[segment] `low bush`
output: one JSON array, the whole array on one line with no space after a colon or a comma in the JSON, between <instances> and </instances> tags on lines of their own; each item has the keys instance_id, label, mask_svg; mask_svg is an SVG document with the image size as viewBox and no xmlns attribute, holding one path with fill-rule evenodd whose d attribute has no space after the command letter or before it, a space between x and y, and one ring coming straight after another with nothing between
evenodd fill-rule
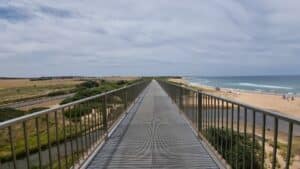
<instances>
[{"instance_id":1,"label":"low bush","mask_svg":"<svg viewBox=\"0 0 300 169\"><path fill-rule=\"evenodd\" d=\"M34 113L42 110L49 109L46 107L36 107L38 108L33 108L27 111L20 110L12 108L0 108L0 122L1 122L15 118L28 114Z\"/></svg>"},{"instance_id":2,"label":"low bush","mask_svg":"<svg viewBox=\"0 0 300 169\"><path fill-rule=\"evenodd\" d=\"M251 165L252 148L252 139L251 135L247 134L246 137L242 134L238 134L238 133L234 131L234 132L219 129L211 128L208 129L207 139L212 143L217 143L212 145L214 145L214 146L220 154L222 154L224 159L230 164L233 169L242 169L243 167L243 163L244 157L245 159L245 169L250 169ZM262 151L261 153L262 148L261 143L260 145L256 138L254 146L254 161L253 168L260 169L261 167ZM238 151L237 150L237 146L238 148L239 146ZM232 147L233 153L231 150ZM245 153L245 157L244 156Z\"/></svg>"},{"instance_id":3,"label":"low bush","mask_svg":"<svg viewBox=\"0 0 300 169\"><path fill-rule=\"evenodd\" d=\"M11 119L21 116L25 115L26 113L26 111L23 111L11 108L0 108L0 122L1 122Z\"/></svg>"},{"instance_id":4,"label":"low bush","mask_svg":"<svg viewBox=\"0 0 300 169\"><path fill-rule=\"evenodd\" d=\"M99 86L91 88L79 88L74 96L72 97L67 98L60 103L61 105L64 104L65 104L78 100L88 97L103 93L104 92L105 92L119 88L129 83L127 81L119 82L113 82L103 81ZM86 86L90 86L88 85L83 85Z\"/></svg>"},{"instance_id":5,"label":"low bush","mask_svg":"<svg viewBox=\"0 0 300 169\"><path fill-rule=\"evenodd\" d=\"M92 80L88 80L90 81L87 81L78 85L77 88L81 88L79 89L84 88L84 89L87 88L91 88L98 87L99 86L98 82Z\"/></svg>"},{"instance_id":6,"label":"low bush","mask_svg":"<svg viewBox=\"0 0 300 169\"><path fill-rule=\"evenodd\" d=\"M49 93L46 95L50 97L63 95L70 93L67 91L55 91L53 92Z\"/></svg>"}]
</instances>

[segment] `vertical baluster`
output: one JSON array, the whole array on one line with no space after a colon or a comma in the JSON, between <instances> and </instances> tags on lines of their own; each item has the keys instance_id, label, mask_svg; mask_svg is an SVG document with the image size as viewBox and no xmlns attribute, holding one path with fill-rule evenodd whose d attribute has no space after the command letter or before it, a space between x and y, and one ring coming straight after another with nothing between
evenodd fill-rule
<instances>
[{"instance_id":1,"label":"vertical baluster","mask_svg":"<svg viewBox=\"0 0 300 169\"><path fill-rule=\"evenodd\" d=\"M83 116L84 133L85 147L85 156L87 156L89 152L88 153L89 147L88 132L88 127L87 120L88 112L87 112L88 110L88 104L86 103L82 106L85 106L87 109L83 109L86 111L84 112L83 113L84 118Z\"/></svg>"},{"instance_id":2,"label":"vertical baluster","mask_svg":"<svg viewBox=\"0 0 300 169\"><path fill-rule=\"evenodd\" d=\"M291 122L289 122L289 126L288 137L288 145L287 150L286 163L285 168L288 169L289 169L290 164L291 152L292 145L293 129L293 123Z\"/></svg>"},{"instance_id":3,"label":"vertical baluster","mask_svg":"<svg viewBox=\"0 0 300 169\"><path fill-rule=\"evenodd\" d=\"M180 88L180 109L183 110L183 90L184 89Z\"/></svg>"},{"instance_id":4,"label":"vertical baluster","mask_svg":"<svg viewBox=\"0 0 300 169\"><path fill-rule=\"evenodd\" d=\"M21 124L23 124L23 129L24 139L24 143L25 147L26 155L27 168L29 169L31 168L30 159L29 147L28 142L28 137L27 130L26 121L25 121Z\"/></svg>"},{"instance_id":5,"label":"vertical baluster","mask_svg":"<svg viewBox=\"0 0 300 169\"><path fill-rule=\"evenodd\" d=\"M240 134L239 130L240 124L240 105L238 105L237 120L237 129L236 144L236 153L235 151L236 159L236 167L239 168L239 163L238 156L240 140L239 139Z\"/></svg>"},{"instance_id":6,"label":"vertical baluster","mask_svg":"<svg viewBox=\"0 0 300 169\"><path fill-rule=\"evenodd\" d=\"M127 109L128 103L128 97L127 99L128 95L127 97L128 93L127 95L127 89L125 89L125 109Z\"/></svg>"},{"instance_id":7,"label":"vertical baluster","mask_svg":"<svg viewBox=\"0 0 300 169\"><path fill-rule=\"evenodd\" d=\"M108 131L109 129L112 125L113 121L113 117L114 113L112 107L112 103L113 105L112 100L112 96L113 98L112 94L109 94L107 99L108 101L107 100L107 105L110 105L106 107L108 107L108 112L107 116L108 122L107 120L108 124ZM131 100L131 104L134 104L134 92L132 89L132 92L130 94Z\"/></svg>"},{"instance_id":8,"label":"vertical baluster","mask_svg":"<svg viewBox=\"0 0 300 169\"><path fill-rule=\"evenodd\" d=\"M103 127L105 134L106 136L107 134L107 130L108 130L107 126L108 128L107 123L107 97L105 94L103 97L103 108L101 109L103 109L102 113Z\"/></svg>"},{"instance_id":9,"label":"vertical baluster","mask_svg":"<svg viewBox=\"0 0 300 169\"><path fill-rule=\"evenodd\" d=\"M195 123L194 116L194 103L195 101L194 92L190 91L191 92L188 92L192 94L188 94L192 96L192 101L191 99L192 103L191 108L192 109L191 112L191 118L192 126L196 126L195 125L194 121Z\"/></svg>"},{"instance_id":10,"label":"vertical baluster","mask_svg":"<svg viewBox=\"0 0 300 169\"><path fill-rule=\"evenodd\" d=\"M65 162L65 168L69 168L68 165L68 156L67 145L66 138L67 140L66 135L66 131L65 116L66 115L65 112L66 114L64 107L62 110L63 125L63 130L64 144L64 148Z\"/></svg>"},{"instance_id":11,"label":"vertical baluster","mask_svg":"<svg viewBox=\"0 0 300 169\"><path fill-rule=\"evenodd\" d=\"M213 123L214 125L213 121L214 123L213 118L214 120L213 116L214 118L213 114L214 116L213 111L214 113L213 106L213 99L211 95L210 98L211 101L210 102L210 107L211 121L210 128L211 132L210 130L211 134L210 133L211 137L211 140L212 138L211 143L214 144L214 130L213 125L214 127Z\"/></svg>"},{"instance_id":12,"label":"vertical baluster","mask_svg":"<svg viewBox=\"0 0 300 169\"><path fill-rule=\"evenodd\" d=\"M212 102L211 96L208 95L208 116L209 120L208 129L209 138L211 142L212 143L213 143L212 140L211 141L213 135L212 130L212 118L213 120L212 116L213 118L212 114L213 116L212 111L212 104L211 106Z\"/></svg>"},{"instance_id":13,"label":"vertical baluster","mask_svg":"<svg viewBox=\"0 0 300 169\"><path fill-rule=\"evenodd\" d=\"M92 146L91 131L91 125L90 121L91 111L91 104L88 100L87 104L88 108L87 117L87 133L88 131L87 135L88 133L88 139L89 141L88 144L89 142L88 146L88 150L89 152Z\"/></svg>"},{"instance_id":14,"label":"vertical baluster","mask_svg":"<svg viewBox=\"0 0 300 169\"><path fill-rule=\"evenodd\" d=\"M183 111L186 115L187 111L187 104L188 98L187 91L185 88L183 91L184 95L183 93L184 97L183 99L184 101L184 106L183 104L184 109L183 110L185 111Z\"/></svg>"},{"instance_id":15,"label":"vertical baluster","mask_svg":"<svg viewBox=\"0 0 300 169\"><path fill-rule=\"evenodd\" d=\"M209 108L208 110L208 98L206 94L203 94L204 98L205 110L205 117L206 123L205 121L205 126L206 138L208 135L208 122L209 124L208 112Z\"/></svg>"},{"instance_id":16,"label":"vertical baluster","mask_svg":"<svg viewBox=\"0 0 300 169\"><path fill-rule=\"evenodd\" d=\"M224 154L225 153L223 145L224 145L224 140L225 138L223 134L225 133L223 133L224 131L224 102L225 101L221 100L221 152L223 153L221 153L223 157L225 157Z\"/></svg>"},{"instance_id":17,"label":"vertical baluster","mask_svg":"<svg viewBox=\"0 0 300 169\"><path fill-rule=\"evenodd\" d=\"M81 118L77 116L79 115L78 113L79 109L78 105L74 105L74 107L73 107L75 112L77 113L74 114L75 120L74 124L75 126L75 134L74 139L75 137L76 152L76 159L74 160L78 161L79 159L79 145L78 138L79 140L78 125L78 119L79 119Z\"/></svg>"},{"instance_id":18,"label":"vertical baluster","mask_svg":"<svg viewBox=\"0 0 300 169\"><path fill-rule=\"evenodd\" d=\"M99 100L101 104L100 103L99 112L99 123L100 135L100 139L102 139L104 134L103 129L103 122L102 124L103 120L103 115L102 117L103 113L104 110L103 107L104 102L103 101L103 97L100 97ZM125 99L124 101L124 108L125 106L126 108L125 104ZM125 112L126 111L128 110L125 108ZM125 94L124 95L125 97Z\"/></svg>"},{"instance_id":19,"label":"vertical baluster","mask_svg":"<svg viewBox=\"0 0 300 169\"><path fill-rule=\"evenodd\" d=\"M229 140L228 142L229 138L228 140L229 136L228 124L229 116L229 112L228 101L226 101L226 144L225 142L226 148L226 159L230 158L228 156L229 142L228 144Z\"/></svg>"},{"instance_id":20,"label":"vertical baluster","mask_svg":"<svg viewBox=\"0 0 300 169\"><path fill-rule=\"evenodd\" d=\"M101 99L100 100L99 98L98 103L96 114L96 118L97 116L96 121L97 131L96 129L97 133L97 141L100 141L101 137L101 125L100 121L101 111ZM125 89L123 89L120 94L120 97L123 102L124 97L123 99L122 96L123 98L123 90ZM122 111L125 112L125 110L123 106L122 109L123 107Z\"/></svg>"},{"instance_id":21,"label":"vertical baluster","mask_svg":"<svg viewBox=\"0 0 300 169\"><path fill-rule=\"evenodd\" d=\"M14 141L13 136L12 126L8 126L9 138L11 150L11 153L13 161L13 165L14 169L17 169L16 162L16 158L15 145L13 139Z\"/></svg>"},{"instance_id":22,"label":"vertical baluster","mask_svg":"<svg viewBox=\"0 0 300 169\"><path fill-rule=\"evenodd\" d=\"M68 107L68 112L69 116L68 120L69 126L69 130L68 137L70 138L70 142L71 146L70 145L71 149L71 156L72 168L73 168L75 163L74 160L74 154L73 141L74 137L73 136L72 120L73 116L72 117L71 107Z\"/></svg>"},{"instance_id":23,"label":"vertical baluster","mask_svg":"<svg viewBox=\"0 0 300 169\"><path fill-rule=\"evenodd\" d=\"M273 154L272 165L272 169L275 169L276 168L277 158L277 151L278 135L278 119L277 117L273 117L275 118L274 121L274 139Z\"/></svg>"},{"instance_id":24,"label":"vertical baluster","mask_svg":"<svg viewBox=\"0 0 300 169\"><path fill-rule=\"evenodd\" d=\"M194 92L194 104L193 102L194 108L194 118L195 126L194 124L195 128L198 128L198 113L199 115L197 107L198 101L198 96L197 92Z\"/></svg>"},{"instance_id":25,"label":"vertical baluster","mask_svg":"<svg viewBox=\"0 0 300 169\"><path fill-rule=\"evenodd\" d=\"M234 130L233 126L235 125L233 125L234 121L234 105L235 104L231 103L231 108L232 106L231 113L231 149L230 147L231 151L231 161L230 159L232 168L234 166L233 155L234 154L233 149L233 141L234 137L233 139Z\"/></svg>"},{"instance_id":26,"label":"vertical baluster","mask_svg":"<svg viewBox=\"0 0 300 169\"><path fill-rule=\"evenodd\" d=\"M81 156L84 157L84 136L83 131L84 133L82 126L82 105L80 104L78 105L79 117L79 123L80 137L81 147L80 145L81 149L80 147L81 151L80 149L81 153Z\"/></svg>"},{"instance_id":27,"label":"vertical baluster","mask_svg":"<svg viewBox=\"0 0 300 169\"><path fill-rule=\"evenodd\" d=\"M252 137L251 152L251 169L255 168L254 167L255 153L255 130L256 126L255 128L256 124L256 112L254 109L253 114L253 119L251 120L253 120L252 124L253 122L252 127Z\"/></svg>"},{"instance_id":28,"label":"vertical baluster","mask_svg":"<svg viewBox=\"0 0 300 169\"><path fill-rule=\"evenodd\" d=\"M97 144L99 139L97 138L99 138L98 135L98 119L97 121L98 112L99 108L97 104L95 104L94 113L94 128L95 142L95 146L98 146L98 144ZM95 102L97 101L96 99Z\"/></svg>"},{"instance_id":29,"label":"vertical baluster","mask_svg":"<svg viewBox=\"0 0 300 169\"><path fill-rule=\"evenodd\" d=\"M46 114L46 120L47 134L48 149L49 159L49 165L50 169L54 168L53 167L52 162L52 156L51 145L50 134L51 136L50 129L49 122L50 124L49 118L49 114Z\"/></svg>"},{"instance_id":30,"label":"vertical baluster","mask_svg":"<svg viewBox=\"0 0 300 169\"><path fill-rule=\"evenodd\" d=\"M96 129L95 120L95 111L96 111L94 106L93 104L92 110L91 119L92 123L91 121L92 125L92 134L93 138L92 136L93 140L93 145L96 146L96 143L95 145L96 141L96 136L95 138L96 134L96 130L94 129Z\"/></svg>"},{"instance_id":31,"label":"vertical baluster","mask_svg":"<svg viewBox=\"0 0 300 169\"><path fill-rule=\"evenodd\" d=\"M61 169L61 160L60 149L59 145L60 147L59 140L59 135L58 122L57 111L55 111L55 130L56 136L55 134L56 139L55 137L56 141L57 151L58 155L57 153L58 159L58 168Z\"/></svg>"},{"instance_id":32,"label":"vertical baluster","mask_svg":"<svg viewBox=\"0 0 300 169\"><path fill-rule=\"evenodd\" d=\"M197 118L199 118L198 115L200 115L197 105L198 105L198 101L199 97L198 99L198 94L199 93L195 92L195 104L194 102L195 110L195 128L198 128L199 124L197 124L202 122L197 120L199 119Z\"/></svg>"},{"instance_id":33,"label":"vertical baluster","mask_svg":"<svg viewBox=\"0 0 300 169\"><path fill-rule=\"evenodd\" d=\"M263 113L263 117L262 132L262 157L261 161L262 161L261 165L261 169L264 169L265 155L265 137L266 123L266 115L267 114Z\"/></svg>"},{"instance_id":34,"label":"vertical baluster","mask_svg":"<svg viewBox=\"0 0 300 169\"><path fill-rule=\"evenodd\" d=\"M198 91L198 132L201 132L202 135L203 133L202 134L203 128L203 117L202 119L203 115L203 107L202 103L203 105L202 93Z\"/></svg>"},{"instance_id":35,"label":"vertical baluster","mask_svg":"<svg viewBox=\"0 0 300 169\"><path fill-rule=\"evenodd\" d=\"M73 123L72 121L74 127L73 128L72 130L74 130L73 137L73 141L75 138L75 149L76 149L74 154L74 158L75 157L75 155L76 153L76 158L75 158L74 159L74 163L78 162L77 161L78 158L79 160L79 154L78 150L79 152L78 141L78 130L77 126L78 120L78 107L79 106L75 105L73 107L73 119L74 117Z\"/></svg>"},{"instance_id":36,"label":"vertical baluster","mask_svg":"<svg viewBox=\"0 0 300 169\"><path fill-rule=\"evenodd\" d=\"M36 142L37 140L38 152L39 167L40 168L42 168L42 164L41 151L40 136L39 121L37 116L35 119L36 133L36 137L37 135L36 140L37 138Z\"/></svg>"},{"instance_id":37,"label":"vertical baluster","mask_svg":"<svg viewBox=\"0 0 300 169\"><path fill-rule=\"evenodd\" d=\"M179 111L181 109L180 105L181 107L181 88L177 87L178 95L178 103Z\"/></svg>"},{"instance_id":38,"label":"vertical baluster","mask_svg":"<svg viewBox=\"0 0 300 169\"><path fill-rule=\"evenodd\" d=\"M214 146L217 147L218 147L217 142L217 131L216 130L217 126L216 122L217 124L217 115L216 117L217 111L217 107L216 109L217 105L216 107L217 101L215 97L213 97L214 102L213 103L213 108L214 112L213 110L214 114L214 131L213 129L214 133Z\"/></svg>"},{"instance_id":39,"label":"vertical baluster","mask_svg":"<svg viewBox=\"0 0 300 169\"><path fill-rule=\"evenodd\" d=\"M244 141L243 145L244 143L243 150L243 169L245 169L246 165L246 157L247 143L246 145L247 141L247 110L249 109L245 108L244 111L244 140L242 141Z\"/></svg>"},{"instance_id":40,"label":"vertical baluster","mask_svg":"<svg viewBox=\"0 0 300 169\"><path fill-rule=\"evenodd\" d=\"M187 111L188 97L188 94L186 89L184 89L184 111L183 111L186 115Z\"/></svg>"},{"instance_id":41,"label":"vertical baluster","mask_svg":"<svg viewBox=\"0 0 300 169\"><path fill-rule=\"evenodd\" d=\"M222 154L220 142L220 100L217 98L216 97L217 103L216 107L217 109L217 148L220 154Z\"/></svg>"}]
</instances>

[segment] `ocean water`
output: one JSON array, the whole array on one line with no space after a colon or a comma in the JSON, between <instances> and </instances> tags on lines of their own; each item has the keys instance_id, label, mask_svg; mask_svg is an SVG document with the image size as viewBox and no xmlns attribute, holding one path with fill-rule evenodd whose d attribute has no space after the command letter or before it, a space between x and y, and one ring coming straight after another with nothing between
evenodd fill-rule
<instances>
[{"instance_id":1,"label":"ocean water","mask_svg":"<svg viewBox=\"0 0 300 169\"><path fill-rule=\"evenodd\" d=\"M300 96L300 75L296 75L298 76L236 76L228 77L230 76L222 77L209 77L191 76L187 76L183 79L187 80L192 83L197 84L223 88L232 89L236 89L249 91L264 92L276 94L291 94Z\"/></svg>"}]
</instances>

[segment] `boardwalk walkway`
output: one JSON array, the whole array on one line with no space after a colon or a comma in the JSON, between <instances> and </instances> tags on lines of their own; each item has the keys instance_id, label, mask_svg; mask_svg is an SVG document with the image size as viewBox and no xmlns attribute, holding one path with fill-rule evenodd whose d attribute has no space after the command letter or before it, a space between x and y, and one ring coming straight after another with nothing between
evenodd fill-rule
<instances>
[{"instance_id":1,"label":"boardwalk walkway","mask_svg":"<svg viewBox=\"0 0 300 169\"><path fill-rule=\"evenodd\" d=\"M92 160L88 166L89 169L116 168L134 168L138 169L145 168L161 168L159 169L170 168L174 169L179 168L218 168L218 166L205 149L199 140L194 134L187 122L179 112L178 108L176 106L162 89L157 82L153 81L144 92L138 100L138 102L123 120L110 138Z\"/></svg>"}]
</instances>

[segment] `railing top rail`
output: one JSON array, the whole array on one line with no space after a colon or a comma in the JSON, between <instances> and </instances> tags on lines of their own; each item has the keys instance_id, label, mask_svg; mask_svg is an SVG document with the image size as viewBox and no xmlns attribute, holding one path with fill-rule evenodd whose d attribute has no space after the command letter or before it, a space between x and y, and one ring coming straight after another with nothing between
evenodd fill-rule
<instances>
[{"instance_id":1,"label":"railing top rail","mask_svg":"<svg viewBox=\"0 0 300 169\"><path fill-rule=\"evenodd\" d=\"M185 89L190 90L194 92L198 92L203 94L209 96L225 101L229 103L244 107L248 109L252 109L253 111L262 113L270 116L277 117L278 119L287 121L292 122L296 124L300 125L300 118L292 117L292 118L286 115L279 112L272 111L266 110L265 109L250 105L242 102L229 99L224 97L209 93L200 90L196 90L188 86L181 85L165 81L168 83L175 86L180 87Z\"/></svg>"},{"instance_id":2,"label":"railing top rail","mask_svg":"<svg viewBox=\"0 0 300 169\"><path fill-rule=\"evenodd\" d=\"M114 93L121 90L132 87L144 82L145 81L141 81L133 84L116 89L99 94L85 98L72 102L62 105L58 107L48 109L40 111L26 115L12 119L0 123L0 129L2 129L15 124L18 123L23 122L27 120L33 119L39 116L43 115L60 110L75 105L91 100L102 97L103 96Z\"/></svg>"}]
</instances>

